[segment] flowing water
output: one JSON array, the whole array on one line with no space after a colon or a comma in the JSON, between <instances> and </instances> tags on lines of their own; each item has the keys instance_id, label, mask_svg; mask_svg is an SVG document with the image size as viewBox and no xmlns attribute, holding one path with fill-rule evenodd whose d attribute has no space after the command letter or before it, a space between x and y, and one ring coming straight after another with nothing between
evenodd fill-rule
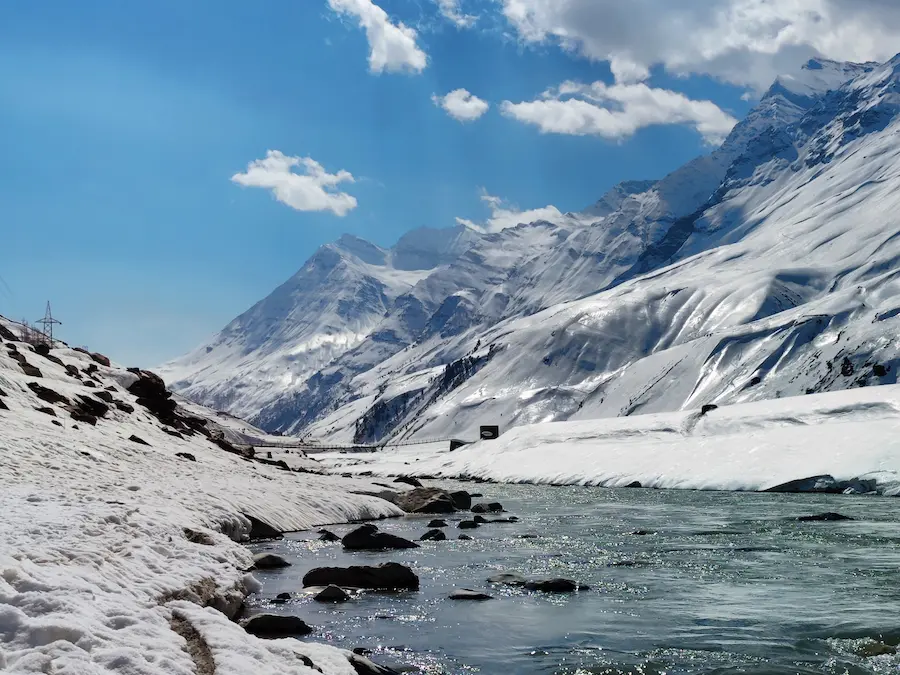
<instances>
[{"instance_id":1,"label":"flowing water","mask_svg":"<svg viewBox=\"0 0 900 675\"><path fill-rule=\"evenodd\" d=\"M464 489L484 491L484 501L499 501L522 520L515 524L491 524L467 531L475 540L457 541L459 514L448 519L447 542L423 542L419 549L377 553L344 552L339 544L318 542L316 533L300 533L263 548L288 556L294 566L281 571L257 574L265 588L256 598L256 609L298 615L316 628L314 639L346 648L369 647L376 662L434 673L532 674L791 673L899 673L900 657L891 653L900 640L900 533L896 499L869 497L791 495L467 484ZM422 580L420 592L393 594L364 592L345 604L324 605L302 596L280 606L267 601L279 592L301 592L304 572L319 566L373 564L394 560L412 567ZM550 595L488 584L486 578L498 571L517 571L531 577L567 577L592 588L568 595ZM417 540L431 517L410 517L378 523L383 530ZM485 591L494 599L480 602L448 600L451 590L462 587ZM796 517L833 510L855 518L844 522L797 522ZM343 535L351 526L329 528Z\"/></svg>"}]
</instances>

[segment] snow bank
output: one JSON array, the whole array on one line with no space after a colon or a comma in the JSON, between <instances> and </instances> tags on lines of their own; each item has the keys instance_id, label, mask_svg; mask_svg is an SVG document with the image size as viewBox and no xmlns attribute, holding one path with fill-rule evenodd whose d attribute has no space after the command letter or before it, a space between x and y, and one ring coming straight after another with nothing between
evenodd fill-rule
<instances>
[{"instance_id":1,"label":"snow bank","mask_svg":"<svg viewBox=\"0 0 900 675\"><path fill-rule=\"evenodd\" d=\"M421 448L397 450L370 455L330 455L328 461L336 465L354 463L341 471L450 477L465 475L506 482L623 486L639 480L645 487L760 491L797 478L829 474L842 481L864 476L878 479L879 488L889 494L900 490L900 386L884 386L721 407L704 414L692 411L574 422L547 423L513 428L494 441L480 442L451 452L446 449L424 456Z\"/></svg>"},{"instance_id":2,"label":"snow bank","mask_svg":"<svg viewBox=\"0 0 900 675\"><path fill-rule=\"evenodd\" d=\"M125 371L96 364L85 353L57 348L49 355L83 374L80 380L67 373L64 367L33 352L26 344L14 343L18 354L42 372L42 377L27 377L9 350L11 342L0 343L0 399L9 410L0 409L0 508L4 516L0 521L0 671L15 673L198 673L184 637L172 628L173 617L188 621L203 638L219 673L315 673L297 655L304 654L327 673L349 675L352 671L342 650L294 641L263 642L245 633L221 613L186 600L233 610L252 581L244 577L252 556L236 541L249 531L248 513L284 530L304 529L327 523L400 515L392 504L352 492L379 490L370 483L304 473L287 472L223 451L203 435L174 437L118 383L128 381ZM113 398L135 409L130 413L113 407L95 426L74 422L62 405L39 400L28 384L38 383L73 401L78 396L91 397L110 386ZM150 445L129 440L133 434ZM195 461L176 455L189 452Z\"/></svg>"}]
</instances>

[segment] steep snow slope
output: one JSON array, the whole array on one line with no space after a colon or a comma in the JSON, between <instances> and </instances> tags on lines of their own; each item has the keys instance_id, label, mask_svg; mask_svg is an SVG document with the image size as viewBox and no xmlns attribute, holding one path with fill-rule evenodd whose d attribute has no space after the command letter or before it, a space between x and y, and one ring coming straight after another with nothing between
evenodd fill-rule
<instances>
[{"instance_id":1,"label":"steep snow slope","mask_svg":"<svg viewBox=\"0 0 900 675\"><path fill-rule=\"evenodd\" d=\"M343 650L295 640L263 641L248 635L216 608L233 613L247 590L259 589L256 581L244 572L251 564L250 552L238 543L250 530L249 514L282 529L304 529L320 524L400 514L391 503L354 493L380 489L370 483L285 471L228 452L201 433L178 432L162 423L129 389L140 377L135 373L104 365L84 353L60 346L43 356L0 330L0 510L0 671L10 673L168 673L188 675L199 672L173 622L190 625L210 650L217 673L314 675L319 672L303 665L301 654L332 675L354 675ZM74 420L66 407L82 398L110 408L95 423ZM309 468L313 463L297 457L291 463ZM216 417L194 405L191 413ZM262 433L244 426L247 433Z\"/></svg>"},{"instance_id":2,"label":"steep snow slope","mask_svg":"<svg viewBox=\"0 0 900 675\"><path fill-rule=\"evenodd\" d=\"M509 426L545 420L610 416L675 409L709 401L738 401L890 381L893 353L883 340L890 327L872 319L891 315L895 190L894 64L843 64L812 60L798 73L780 78L750 115L737 126L722 147L655 182L624 182L583 213L566 215L560 222L523 224L492 235L458 231L458 247L391 304L370 335L324 364L310 359L315 371L261 401L253 380L218 363L215 349L209 353L207 374L183 375L176 387L195 398L213 374L257 396L256 422L267 429L370 442L392 436L446 437L469 434L481 421ZM291 345L275 339L267 348L286 351Z\"/></svg>"}]
</instances>

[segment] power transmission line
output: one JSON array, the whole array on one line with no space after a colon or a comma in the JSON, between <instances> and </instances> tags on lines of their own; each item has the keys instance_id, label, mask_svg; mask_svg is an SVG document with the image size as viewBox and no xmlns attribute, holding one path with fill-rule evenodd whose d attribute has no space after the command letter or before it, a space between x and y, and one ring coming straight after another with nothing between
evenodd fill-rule
<instances>
[{"instance_id":1,"label":"power transmission line","mask_svg":"<svg viewBox=\"0 0 900 675\"><path fill-rule=\"evenodd\" d=\"M51 306L48 300L44 317L36 322L37 323L43 325L43 329L44 335L48 337L51 348L54 344L53 335L53 325L61 325L61 322L52 317Z\"/></svg>"}]
</instances>

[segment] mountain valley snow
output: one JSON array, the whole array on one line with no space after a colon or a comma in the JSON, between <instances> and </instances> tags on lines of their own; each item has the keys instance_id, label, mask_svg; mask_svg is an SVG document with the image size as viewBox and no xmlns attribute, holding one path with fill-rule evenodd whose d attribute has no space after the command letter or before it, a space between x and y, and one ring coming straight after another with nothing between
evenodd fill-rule
<instances>
[{"instance_id":1,"label":"mountain valley snow","mask_svg":"<svg viewBox=\"0 0 900 675\"><path fill-rule=\"evenodd\" d=\"M205 345L160 369L170 386L192 400L248 418L267 430L345 443L421 438L476 437L478 424L500 424L503 429L527 424L675 411L896 382L900 255L900 56L885 64L845 64L812 60L796 75L781 77L720 147L658 181L625 181L587 210L487 234L465 227L411 231L389 250L347 235L319 250L291 280L237 318Z\"/></svg>"}]
</instances>

